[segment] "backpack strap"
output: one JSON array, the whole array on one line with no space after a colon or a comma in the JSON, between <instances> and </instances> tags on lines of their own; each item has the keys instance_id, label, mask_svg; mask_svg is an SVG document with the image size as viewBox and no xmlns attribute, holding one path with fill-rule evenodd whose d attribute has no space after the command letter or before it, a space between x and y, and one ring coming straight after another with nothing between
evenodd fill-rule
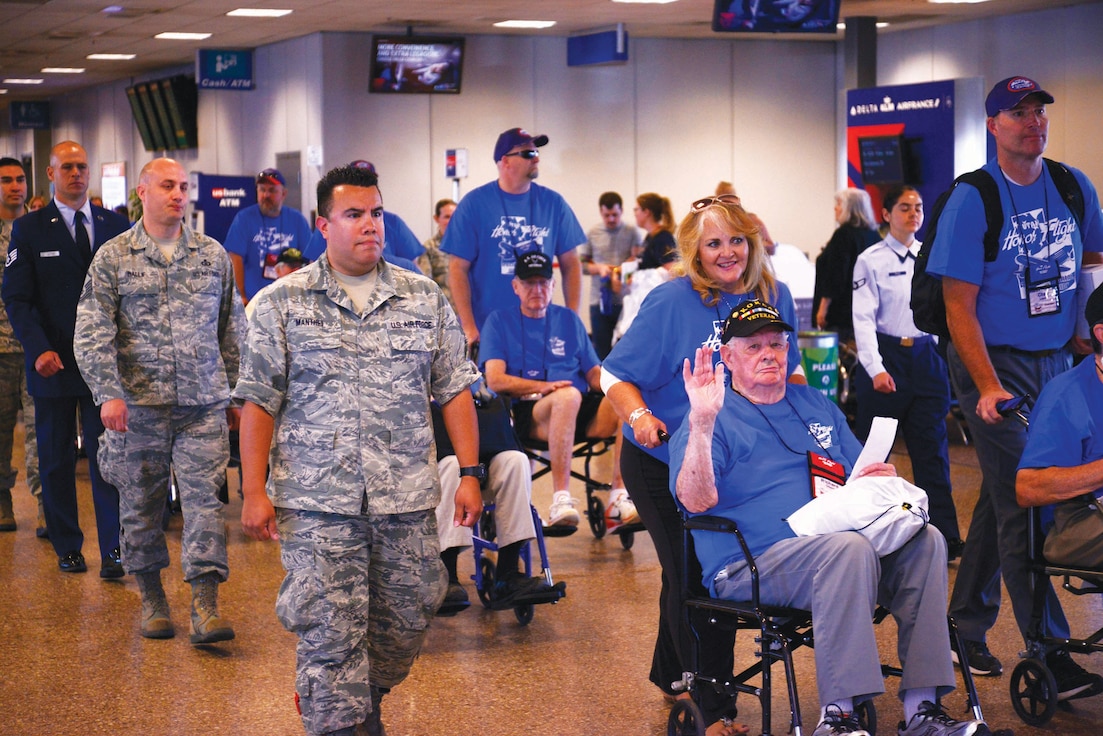
<instances>
[{"instance_id":1,"label":"backpack strap","mask_svg":"<svg viewBox=\"0 0 1103 736\"><path fill-rule=\"evenodd\" d=\"M1049 174L1062 198L1072 213L1078 227L1082 221L1085 213L1085 202L1082 188L1079 181L1071 171L1063 163L1044 158Z\"/></svg>"},{"instance_id":2,"label":"backpack strap","mask_svg":"<svg viewBox=\"0 0 1103 736\"><path fill-rule=\"evenodd\" d=\"M955 180L954 187L959 183L965 183L974 187L980 195L985 213L986 228L983 240L984 246L984 260L990 262L995 260L999 249L999 237L1003 227L1003 211L997 182L988 172L982 169L978 169L963 174Z\"/></svg>"}]
</instances>

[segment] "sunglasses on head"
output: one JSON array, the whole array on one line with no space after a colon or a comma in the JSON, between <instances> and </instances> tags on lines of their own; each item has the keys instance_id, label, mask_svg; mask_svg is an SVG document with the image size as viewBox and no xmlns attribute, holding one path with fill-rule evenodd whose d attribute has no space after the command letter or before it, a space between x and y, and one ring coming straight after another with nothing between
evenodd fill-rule
<instances>
[{"instance_id":1,"label":"sunglasses on head","mask_svg":"<svg viewBox=\"0 0 1103 736\"><path fill-rule=\"evenodd\" d=\"M707 197L694 201L691 206L691 211L697 212L715 204L732 205L740 205L741 201L737 195L731 194L724 194L716 196Z\"/></svg>"},{"instance_id":2,"label":"sunglasses on head","mask_svg":"<svg viewBox=\"0 0 1103 736\"><path fill-rule=\"evenodd\" d=\"M539 154L538 150L534 149L527 149L521 151L503 154L503 157L511 157L515 156L530 160L537 158Z\"/></svg>"}]
</instances>

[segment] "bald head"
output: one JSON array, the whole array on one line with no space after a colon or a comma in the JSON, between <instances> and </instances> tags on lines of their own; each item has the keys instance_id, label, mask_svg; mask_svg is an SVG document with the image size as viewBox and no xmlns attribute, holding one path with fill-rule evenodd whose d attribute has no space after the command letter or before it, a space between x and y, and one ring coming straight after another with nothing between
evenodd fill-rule
<instances>
[{"instance_id":1,"label":"bald head","mask_svg":"<svg viewBox=\"0 0 1103 736\"><path fill-rule=\"evenodd\" d=\"M47 168L47 177L54 185L56 200L74 209L78 209L84 205L90 181L87 153L77 142L65 141L55 145L50 151L50 164Z\"/></svg>"},{"instance_id":2,"label":"bald head","mask_svg":"<svg viewBox=\"0 0 1103 736\"><path fill-rule=\"evenodd\" d=\"M143 206L143 223L147 232L154 237L166 239L178 236L182 227L182 219L186 208L188 185L186 170L176 161L169 158L159 158L147 163L140 171L137 192Z\"/></svg>"}]
</instances>

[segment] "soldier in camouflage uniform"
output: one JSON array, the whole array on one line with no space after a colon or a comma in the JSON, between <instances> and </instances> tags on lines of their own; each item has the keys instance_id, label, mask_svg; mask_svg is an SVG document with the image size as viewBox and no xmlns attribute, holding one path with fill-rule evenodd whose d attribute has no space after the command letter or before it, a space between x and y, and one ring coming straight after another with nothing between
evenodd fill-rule
<instances>
[{"instance_id":1,"label":"soldier in camouflage uniform","mask_svg":"<svg viewBox=\"0 0 1103 736\"><path fill-rule=\"evenodd\" d=\"M305 728L309 734L383 734L378 705L382 695L406 677L446 589L446 575L439 556L435 510L440 496L429 404L431 395L439 401L460 465L471 467L457 489L455 523L471 526L481 513L481 494L477 477L478 437L473 399L467 389L478 374L466 357L464 335L442 292L433 281L383 262L383 204L374 172L345 166L329 172L318 184L318 226L328 242L325 254L308 267L275 282L257 296L235 397L244 400L241 436L244 502L241 521L246 534L255 539L279 539L286 575L277 600L277 615L285 627L299 636L296 686Z\"/></svg>"},{"instance_id":2,"label":"soldier in camouflage uniform","mask_svg":"<svg viewBox=\"0 0 1103 736\"><path fill-rule=\"evenodd\" d=\"M228 425L236 426L240 410L229 407L230 392L237 379L241 344L246 325L229 258L218 242L182 226L188 184L186 171L172 159L157 159L143 168L137 190L143 205L143 218L129 231L109 241L95 254L78 307L75 346L79 367L100 407L105 430L99 458L104 475L120 489L123 559L127 571L137 576L142 598L142 636L165 639L175 635L159 574L170 563L161 522L173 470L183 510L182 562L185 580L192 584L191 643L205 644L234 638L233 628L217 612L217 585L228 577L225 528L221 501L217 498L228 460Z\"/></svg>"},{"instance_id":3,"label":"soldier in camouflage uniform","mask_svg":"<svg viewBox=\"0 0 1103 736\"><path fill-rule=\"evenodd\" d=\"M45 536L45 523L41 500L41 485L38 472L37 446L34 429L34 413L33 402L27 393L23 352L21 345L15 337L6 313L0 310L0 531L16 531L17 525L12 509L11 490L18 474L11 464L14 431L20 408L24 409L25 439L25 461L28 487L39 503L38 536ZM12 222L23 214L27 191L25 171L19 159L0 157L0 253L6 255L11 236ZM0 264L0 277L4 271Z\"/></svg>"}]
</instances>

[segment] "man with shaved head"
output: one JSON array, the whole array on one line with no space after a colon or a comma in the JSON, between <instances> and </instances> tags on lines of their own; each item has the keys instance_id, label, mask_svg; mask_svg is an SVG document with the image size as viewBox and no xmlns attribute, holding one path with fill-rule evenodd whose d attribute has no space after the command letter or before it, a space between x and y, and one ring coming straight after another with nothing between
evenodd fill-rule
<instances>
[{"instance_id":1,"label":"man with shaved head","mask_svg":"<svg viewBox=\"0 0 1103 736\"><path fill-rule=\"evenodd\" d=\"M78 364L94 396L106 430L100 459L105 474L119 488L123 534L122 560L128 573L136 575L142 600L140 635L149 638L171 638L175 632L161 580L161 570L170 564L161 521L170 483L175 480L185 518L181 551L184 579L191 584L191 644L208 644L235 638L232 626L217 613L217 586L228 578L225 523L218 495L229 457L228 431L236 426L239 411L230 407L230 392L237 380L240 346L245 330L244 313L230 258L218 242L183 225L189 178L181 164L164 157L147 164L141 171L137 192L143 206L143 218L129 231L105 244L92 262L76 314Z\"/></svg>"},{"instance_id":2,"label":"man with shaved head","mask_svg":"<svg viewBox=\"0 0 1103 736\"><path fill-rule=\"evenodd\" d=\"M23 345L28 392L34 398L43 504L49 538L57 554L61 572L78 573L88 570L82 551L84 538L78 520L75 467L76 416L79 408L97 523L102 578L111 579L124 575L119 556L119 507L117 491L100 476L97 460L98 443L103 427L89 389L78 370L73 350L76 306L92 256L103 243L129 229L130 223L118 214L90 204L87 195L90 178L87 152L77 142L65 141L52 147L47 175L55 190L54 199L46 206L14 221L3 279L2 297L16 336Z\"/></svg>"}]
</instances>

